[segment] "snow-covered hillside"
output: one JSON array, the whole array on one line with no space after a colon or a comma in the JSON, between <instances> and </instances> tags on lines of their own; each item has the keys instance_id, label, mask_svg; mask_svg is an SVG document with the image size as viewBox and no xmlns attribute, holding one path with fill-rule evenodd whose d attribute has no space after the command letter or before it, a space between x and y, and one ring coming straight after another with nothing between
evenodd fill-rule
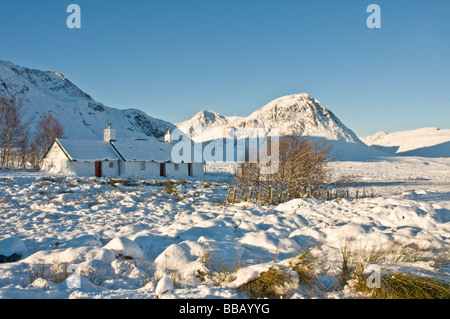
<instances>
[{"instance_id":1,"label":"snow-covered hillside","mask_svg":"<svg viewBox=\"0 0 450 319\"><path fill-rule=\"evenodd\" d=\"M194 299L217 298L248 298L248 294L241 287L270 269L278 269L292 279L282 290L287 298L345 298L366 297L357 294L352 283L345 284L340 281L343 265L342 248L347 240L355 248L380 249L395 248L394 244L404 245L402 253L415 252L413 257L378 260L383 278L392 273L404 272L424 277L448 280L450 273L449 265L436 263L427 255L420 256L420 248L435 247L444 253L450 243L450 204L449 197L450 163L448 158L426 160L408 157L393 157L387 162L333 162L336 177L353 175L357 184L350 191L352 198L329 201L301 198L279 205L263 206L250 203L224 204L229 186L227 173L216 173L214 165L208 168L208 180L176 181L169 193L160 179L118 181L103 179L51 176L35 172L0 170L0 255L21 254L21 261L0 263L0 299L17 298L175 298ZM299 253L312 249L311 264L306 266L317 282L312 286L300 282L299 277L288 266ZM79 285L74 288L65 277L58 280L58 270L68 264L79 270ZM355 191L364 189L375 196L354 199ZM175 281L166 285L167 293L160 286L166 275Z\"/></svg>"},{"instance_id":2,"label":"snow-covered hillside","mask_svg":"<svg viewBox=\"0 0 450 319\"><path fill-rule=\"evenodd\" d=\"M333 155L343 158L358 158L380 156L384 154L369 148L356 136L354 132L343 124L332 112L327 109L317 100L308 94L303 93L281 97L274 100L246 117L229 117L210 110L203 110L187 121L177 124L179 129L193 137L194 141L201 142L217 139L229 138L231 133L237 138L244 138L252 129L264 129L269 135L277 130L280 136L297 135L307 136L316 140L325 140L334 147Z\"/></svg>"},{"instance_id":3,"label":"snow-covered hillside","mask_svg":"<svg viewBox=\"0 0 450 319\"><path fill-rule=\"evenodd\" d=\"M413 130L401 131L393 133L380 132L370 136L360 139L368 145L380 150L394 154L410 156L439 157L450 157L450 129L441 129L433 127L427 127Z\"/></svg>"},{"instance_id":4,"label":"snow-covered hillside","mask_svg":"<svg viewBox=\"0 0 450 319\"><path fill-rule=\"evenodd\" d=\"M15 65L9 62L0 61L0 96L11 98L22 99L26 116L32 119L30 134L33 134L34 126L41 116L47 113L51 113L60 120L65 129L66 137L76 139L95 139L102 138L104 130L110 122L117 132L117 136L125 138L154 136L159 137L164 135L169 128L173 129L174 125L165 121L153 118L141 111L136 109L121 110L109 107L95 101L88 95L67 79L60 73L52 71L43 71L31 69Z\"/></svg>"}]
</instances>

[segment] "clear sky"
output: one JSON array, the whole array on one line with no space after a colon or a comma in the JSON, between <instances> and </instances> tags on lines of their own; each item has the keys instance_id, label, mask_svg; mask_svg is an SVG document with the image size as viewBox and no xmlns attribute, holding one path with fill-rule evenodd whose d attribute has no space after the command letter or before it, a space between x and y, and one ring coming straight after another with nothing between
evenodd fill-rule
<instances>
[{"instance_id":1,"label":"clear sky","mask_svg":"<svg viewBox=\"0 0 450 319\"><path fill-rule=\"evenodd\" d=\"M141 109L151 116L176 123L186 120L203 109L210 109L226 115L246 116L277 97L297 93L309 93L337 115L343 123L361 137L383 130L389 132L431 126L450 129L450 1L378 0L303 1L299 0L126 0L0 0L0 59L33 68L60 72L96 100L112 107ZM367 16L366 8L373 2L381 7L381 29L369 29L366 24ZM77 3L81 9L81 29L69 29L66 24L68 4Z\"/></svg>"}]
</instances>

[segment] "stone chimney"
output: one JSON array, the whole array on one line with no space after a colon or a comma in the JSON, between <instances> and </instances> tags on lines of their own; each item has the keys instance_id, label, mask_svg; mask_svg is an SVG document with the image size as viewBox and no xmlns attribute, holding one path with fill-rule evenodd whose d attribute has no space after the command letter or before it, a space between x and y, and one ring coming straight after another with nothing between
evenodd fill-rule
<instances>
[{"instance_id":1,"label":"stone chimney","mask_svg":"<svg viewBox=\"0 0 450 319\"><path fill-rule=\"evenodd\" d=\"M108 142L115 141L116 139L116 130L112 129L111 128L111 123L109 123L108 126L108 128L104 130L104 140Z\"/></svg>"}]
</instances>

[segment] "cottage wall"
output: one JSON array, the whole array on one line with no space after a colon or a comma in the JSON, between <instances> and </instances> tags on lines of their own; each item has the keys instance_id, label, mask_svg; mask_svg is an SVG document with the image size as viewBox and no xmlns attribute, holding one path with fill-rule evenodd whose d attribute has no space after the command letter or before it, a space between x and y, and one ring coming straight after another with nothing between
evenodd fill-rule
<instances>
[{"instance_id":1,"label":"cottage wall","mask_svg":"<svg viewBox=\"0 0 450 319\"><path fill-rule=\"evenodd\" d=\"M64 153L60 147L57 143L54 143L50 149L47 153L45 159L50 160L68 160L67 156Z\"/></svg>"},{"instance_id":2,"label":"cottage wall","mask_svg":"<svg viewBox=\"0 0 450 319\"><path fill-rule=\"evenodd\" d=\"M62 174L69 175L76 174L72 170L70 166L70 161L67 159L44 159L42 163L42 167L41 170L45 171L51 174Z\"/></svg>"},{"instance_id":3,"label":"cottage wall","mask_svg":"<svg viewBox=\"0 0 450 319\"><path fill-rule=\"evenodd\" d=\"M192 163L192 176L203 176L205 175L205 171L204 164L202 163Z\"/></svg>"},{"instance_id":4,"label":"cottage wall","mask_svg":"<svg viewBox=\"0 0 450 319\"><path fill-rule=\"evenodd\" d=\"M70 167L72 172L73 171L77 176L86 177L90 177L95 176L95 164L90 162L70 162Z\"/></svg>"},{"instance_id":5,"label":"cottage wall","mask_svg":"<svg viewBox=\"0 0 450 319\"><path fill-rule=\"evenodd\" d=\"M95 176L95 162L81 162L73 161L75 162L70 162L70 166L72 171L78 176L89 177ZM117 161L102 161L102 177L120 177L119 172L120 168L119 167L120 163ZM112 162L113 167L109 167Z\"/></svg>"},{"instance_id":6,"label":"cottage wall","mask_svg":"<svg viewBox=\"0 0 450 319\"><path fill-rule=\"evenodd\" d=\"M42 170L47 172L51 174L63 174L70 175L76 173L71 170L70 161L59 146L58 144L54 143L46 155L42 162Z\"/></svg>"},{"instance_id":7,"label":"cottage wall","mask_svg":"<svg viewBox=\"0 0 450 319\"><path fill-rule=\"evenodd\" d=\"M188 176L188 164L186 163L181 163L177 164L173 163L167 163L166 162L165 167L166 176L171 177L180 177L184 178Z\"/></svg>"},{"instance_id":8,"label":"cottage wall","mask_svg":"<svg viewBox=\"0 0 450 319\"><path fill-rule=\"evenodd\" d=\"M120 176L119 171L120 173L120 167L118 166L122 163L118 161L103 161L102 164L102 176L105 177L118 177ZM95 164L93 164L94 166L94 172L95 170Z\"/></svg>"},{"instance_id":9,"label":"cottage wall","mask_svg":"<svg viewBox=\"0 0 450 319\"><path fill-rule=\"evenodd\" d=\"M129 161L123 163L123 169L121 172L121 176L128 177L144 178L151 177L156 177L160 176L160 164L155 162L147 161Z\"/></svg>"}]
</instances>

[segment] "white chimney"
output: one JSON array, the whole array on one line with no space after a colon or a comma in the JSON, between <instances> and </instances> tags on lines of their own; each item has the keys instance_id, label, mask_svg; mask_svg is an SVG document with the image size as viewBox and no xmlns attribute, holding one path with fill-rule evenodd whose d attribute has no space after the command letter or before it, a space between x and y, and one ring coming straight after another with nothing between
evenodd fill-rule
<instances>
[{"instance_id":1,"label":"white chimney","mask_svg":"<svg viewBox=\"0 0 450 319\"><path fill-rule=\"evenodd\" d=\"M167 133L164 138L164 141L169 143L172 142L171 134L170 132L170 128L169 130L168 128Z\"/></svg>"},{"instance_id":2,"label":"white chimney","mask_svg":"<svg viewBox=\"0 0 450 319\"><path fill-rule=\"evenodd\" d=\"M112 129L111 130L111 125L109 122L108 127L108 128L104 130L104 140L108 142L115 141L116 139L116 130Z\"/></svg>"}]
</instances>

